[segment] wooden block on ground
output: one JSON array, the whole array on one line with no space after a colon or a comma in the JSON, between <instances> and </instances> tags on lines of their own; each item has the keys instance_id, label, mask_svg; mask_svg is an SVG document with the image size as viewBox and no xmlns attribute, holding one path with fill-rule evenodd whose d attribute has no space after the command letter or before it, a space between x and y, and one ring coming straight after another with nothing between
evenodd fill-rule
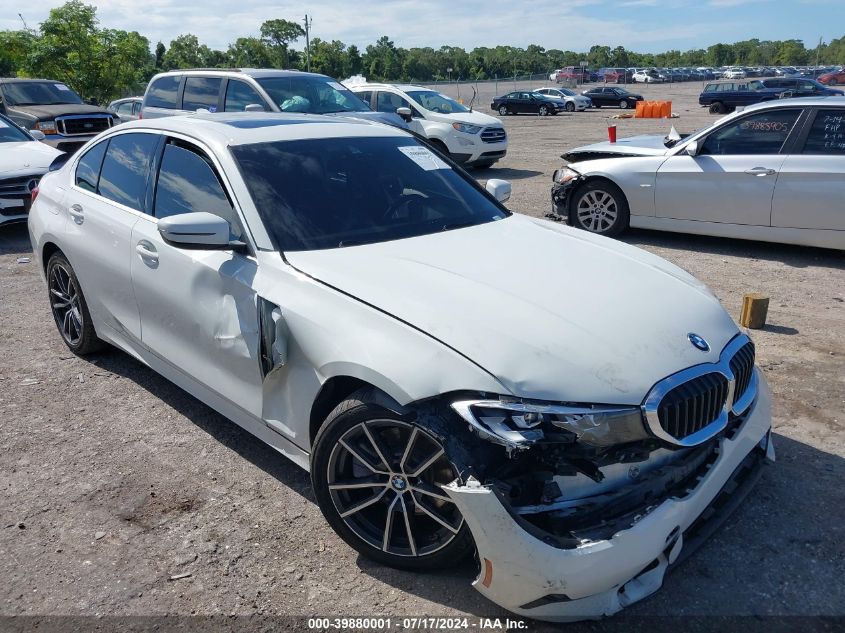
<instances>
[{"instance_id":1,"label":"wooden block on ground","mask_svg":"<svg viewBox=\"0 0 845 633\"><path fill-rule=\"evenodd\" d=\"M764 327L766 323L767 313L769 302L769 297L763 295L758 293L750 293L743 296L742 309L740 319L740 324L744 327L755 329L760 329Z\"/></svg>"}]
</instances>

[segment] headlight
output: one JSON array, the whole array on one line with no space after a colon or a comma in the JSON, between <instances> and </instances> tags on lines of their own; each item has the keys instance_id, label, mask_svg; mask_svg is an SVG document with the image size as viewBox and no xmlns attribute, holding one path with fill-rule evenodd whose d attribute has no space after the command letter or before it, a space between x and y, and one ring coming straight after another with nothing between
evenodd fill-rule
<instances>
[{"instance_id":1,"label":"headlight","mask_svg":"<svg viewBox=\"0 0 845 633\"><path fill-rule=\"evenodd\" d=\"M556 170L553 175L553 182L560 184L564 184L572 180L581 176L581 174L572 169L568 167L563 167L563 168Z\"/></svg>"},{"instance_id":2,"label":"headlight","mask_svg":"<svg viewBox=\"0 0 845 633\"><path fill-rule=\"evenodd\" d=\"M34 129L36 129L46 134L56 134L56 122L52 120L48 121L42 121L36 122Z\"/></svg>"},{"instance_id":3,"label":"headlight","mask_svg":"<svg viewBox=\"0 0 845 633\"><path fill-rule=\"evenodd\" d=\"M463 400L452 403L453 409L483 438L505 446L509 450L525 448L538 441L566 443L580 442L595 446L611 446L648 438L641 408L636 406L583 405L575 406L518 401L501 400Z\"/></svg>"},{"instance_id":4,"label":"headlight","mask_svg":"<svg viewBox=\"0 0 845 633\"><path fill-rule=\"evenodd\" d=\"M457 131L469 134L476 134L483 130L481 126L474 125L466 123L457 122L453 122L452 127Z\"/></svg>"}]
</instances>

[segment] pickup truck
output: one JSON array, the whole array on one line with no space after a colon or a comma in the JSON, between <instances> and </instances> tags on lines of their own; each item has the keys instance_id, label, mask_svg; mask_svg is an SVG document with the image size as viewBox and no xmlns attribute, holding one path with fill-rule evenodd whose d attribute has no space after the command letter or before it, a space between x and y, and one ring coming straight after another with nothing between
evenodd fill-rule
<instances>
[{"instance_id":1,"label":"pickup truck","mask_svg":"<svg viewBox=\"0 0 845 633\"><path fill-rule=\"evenodd\" d=\"M119 118L105 109L94 105L85 104L79 95L62 82L41 79L0 78L0 112L25 129L39 131L45 135L44 142L63 152L73 153L97 134L119 123Z\"/></svg>"},{"instance_id":2,"label":"pickup truck","mask_svg":"<svg viewBox=\"0 0 845 633\"><path fill-rule=\"evenodd\" d=\"M716 114L723 114L748 105L781 98L812 96L841 96L845 93L841 90L832 89L812 79L787 77L768 79L726 82L713 82L707 84L699 97L699 105L709 107L710 112Z\"/></svg>"}]
</instances>

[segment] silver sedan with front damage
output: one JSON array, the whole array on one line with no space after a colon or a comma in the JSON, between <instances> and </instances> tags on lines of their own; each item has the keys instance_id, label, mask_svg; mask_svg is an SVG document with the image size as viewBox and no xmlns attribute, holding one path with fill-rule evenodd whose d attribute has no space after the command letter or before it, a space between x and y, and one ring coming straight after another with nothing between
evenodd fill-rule
<instances>
[{"instance_id":1,"label":"silver sedan with front damage","mask_svg":"<svg viewBox=\"0 0 845 633\"><path fill-rule=\"evenodd\" d=\"M108 342L145 363L310 471L317 501L328 522L346 542L365 555L390 566L421 570L450 565L473 553L479 562L478 591L513 612L549 620L601 617L656 591L668 567L687 554L743 496L772 456L769 391L755 364L755 348L705 287L684 271L649 253L599 236L512 213L502 205L511 192L507 182L491 180L484 187L406 131L356 119L245 113L142 120L107 131L42 181L29 221L31 239L46 280L50 307L62 339L73 352L87 355Z\"/></svg>"}]
</instances>

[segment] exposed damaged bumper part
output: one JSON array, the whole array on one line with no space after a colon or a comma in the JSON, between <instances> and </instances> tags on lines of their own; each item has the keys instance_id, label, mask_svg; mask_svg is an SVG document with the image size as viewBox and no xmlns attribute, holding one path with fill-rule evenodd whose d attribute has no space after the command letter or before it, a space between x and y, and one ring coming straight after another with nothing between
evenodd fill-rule
<instances>
[{"instance_id":1,"label":"exposed damaged bumper part","mask_svg":"<svg viewBox=\"0 0 845 633\"><path fill-rule=\"evenodd\" d=\"M513 517L510 510L493 488L471 479L464 485L457 481L444 488L462 513L474 537L482 569L473 586L495 603L518 614L542 620L563 621L597 618L612 614L658 590L669 567L713 531L719 522L717 515L729 514L755 482L764 461L775 459L771 440L770 390L761 375L757 398L736 433L719 441L718 456L698 483L683 497L672 497L653 507L644 508L632 525L603 540L585 540L572 549L563 549L536 532L530 533Z\"/></svg>"}]
</instances>

